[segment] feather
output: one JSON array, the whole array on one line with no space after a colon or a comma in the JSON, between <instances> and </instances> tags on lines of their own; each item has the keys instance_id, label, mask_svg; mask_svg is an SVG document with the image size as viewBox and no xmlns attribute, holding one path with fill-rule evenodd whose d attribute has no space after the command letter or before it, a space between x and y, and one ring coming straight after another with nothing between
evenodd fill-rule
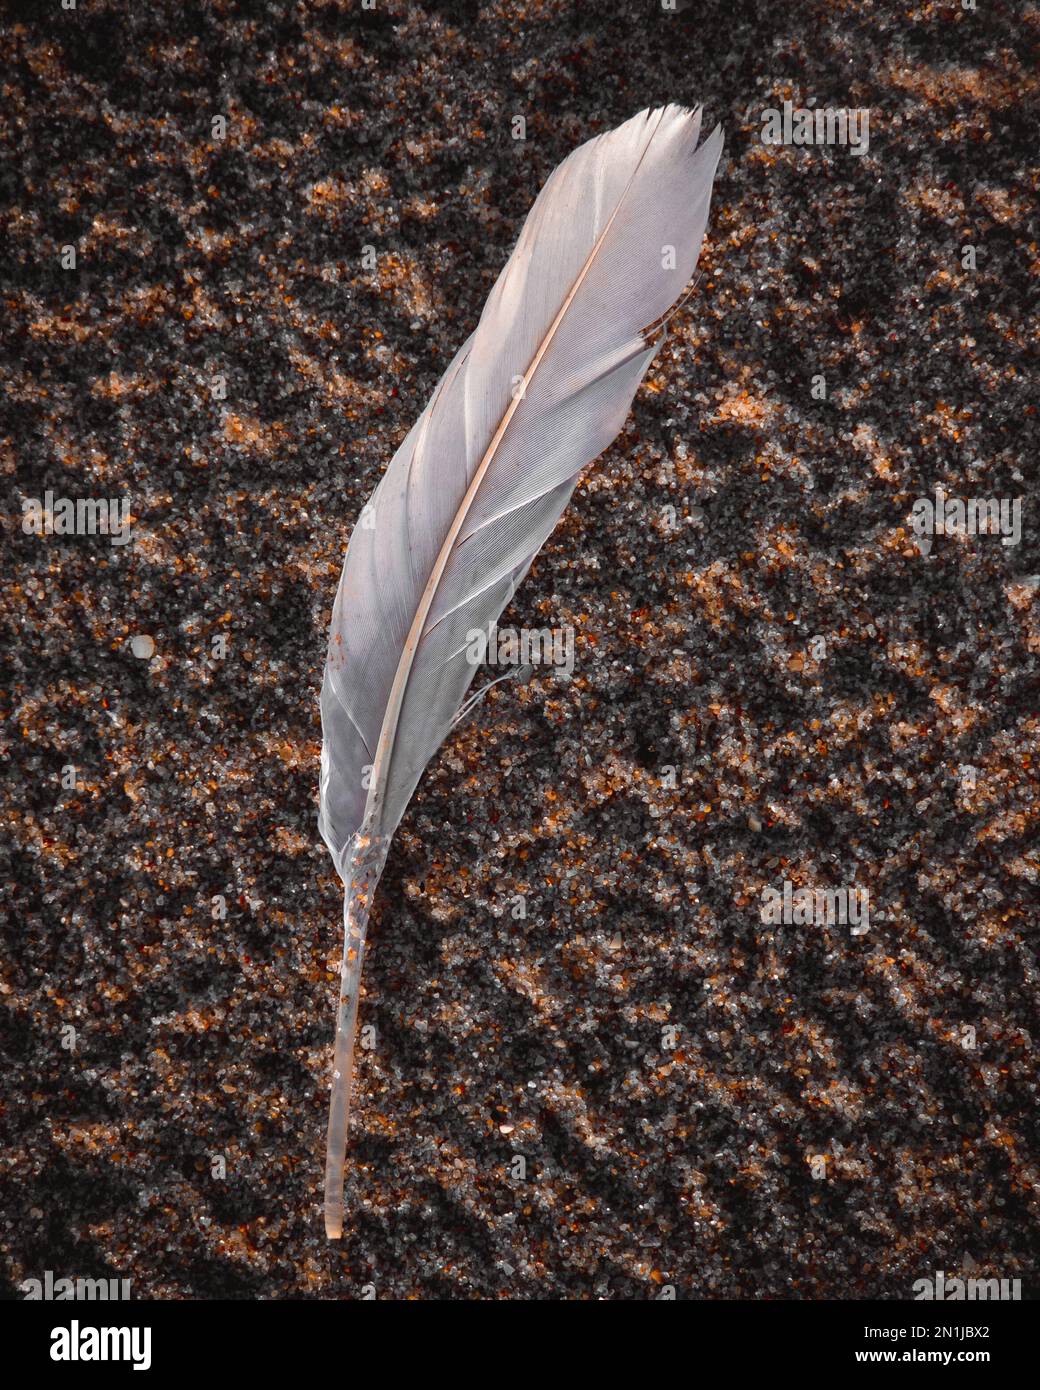
<instances>
[{"instance_id":1,"label":"feather","mask_svg":"<svg viewBox=\"0 0 1040 1390\"><path fill-rule=\"evenodd\" d=\"M421 775L457 717L476 668L467 660L467 633L495 622L558 520L582 472L616 437L660 341L662 329L696 266L722 141L719 128L697 149L701 114L673 105L645 112L578 148L557 167L541 191L473 332L445 372L431 400L395 454L351 536L334 606L321 698L323 734L319 826L344 885L344 949L336 1030L325 1186L325 1231L334 1239L343 1233L343 1177L359 990L371 902L391 840Z\"/></svg>"}]
</instances>

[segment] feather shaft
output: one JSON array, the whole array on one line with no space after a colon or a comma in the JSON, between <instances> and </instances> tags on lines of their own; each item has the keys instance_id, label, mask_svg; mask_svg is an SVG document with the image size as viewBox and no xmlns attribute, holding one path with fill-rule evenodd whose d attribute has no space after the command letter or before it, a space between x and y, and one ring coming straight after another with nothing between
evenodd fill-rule
<instances>
[{"instance_id":1,"label":"feather shaft","mask_svg":"<svg viewBox=\"0 0 1040 1390\"><path fill-rule=\"evenodd\" d=\"M326 1152L325 1203L325 1227L328 1238L337 1239L342 1236L344 1169L354 1065L354 1055L359 998L371 903L389 845L378 837L358 833L350 852L344 895L344 937L333 1063L332 1083Z\"/></svg>"}]
</instances>

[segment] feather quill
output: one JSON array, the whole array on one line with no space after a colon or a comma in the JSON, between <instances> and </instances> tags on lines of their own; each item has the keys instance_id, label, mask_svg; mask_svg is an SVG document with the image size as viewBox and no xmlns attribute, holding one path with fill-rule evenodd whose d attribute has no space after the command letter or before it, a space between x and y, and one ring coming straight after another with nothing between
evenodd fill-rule
<instances>
[{"instance_id":1,"label":"feather quill","mask_svg":"<svg viewBox=\"0 0 1040 1390\"><path fill-rule=\"evenodd\" d=\"M697 149L701 114L673 105L645 112L578 148L557 167L541 191L473 332L445 372L426 408L395 454L351 536L334 606L321 698L323 734L319 826L344 885L344 947L335 1040L325 1184L325 1225L330 1239L343 1234L343 1180L358 1001L370 907L391 841L422 772L449 732L475 672L467 657L467 633L495 622L562 513L582 472L615 439L660 341L661 330L696 268L722 141L719 128Z\"/></svg>"}]
</instances>

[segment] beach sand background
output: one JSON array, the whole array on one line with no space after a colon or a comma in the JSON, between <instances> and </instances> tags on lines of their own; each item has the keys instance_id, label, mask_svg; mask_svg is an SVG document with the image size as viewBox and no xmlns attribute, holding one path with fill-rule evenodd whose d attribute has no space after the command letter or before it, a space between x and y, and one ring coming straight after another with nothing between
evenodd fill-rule
<instances>
[{"instance_id":1,"label":"beach sand background","mask_svg":"<svg viewBox=\"0 0 1040 1390\"><path fill-rule=\"evenodd\" d=\"M703 5L378 2L374 11L340 4L9 4L2 31L2 385L4 740L1 1243L7 1292L42 1274L129 1277L135 1297L561 1298L904 1298L937 1268L1037 1284L1038 591L1036 362L1038 14L1031 4ZM359 1055L346 1238L326 1243L320 1201L341 891L315 828L320 682L330 610L346 540L364 501L479 313L537 192L556 163L581 141L661 102L700 103L727 136L696 293L675 322L620 437L592 468L502 623L575 630L575 673L500 684L431 764L394 843L375 908L360 1019L374 1045ZM1024 498L1021 541L943 535L923 557L909 515L938 482L954 497ZM870 110L869 151L764 146L762 112L809 103ZM23 534L22 503L53 496L130 499L132 541ZM871 929L762 922L762 893L783 885L867 888Z\"/></svg>"}]
</instances>

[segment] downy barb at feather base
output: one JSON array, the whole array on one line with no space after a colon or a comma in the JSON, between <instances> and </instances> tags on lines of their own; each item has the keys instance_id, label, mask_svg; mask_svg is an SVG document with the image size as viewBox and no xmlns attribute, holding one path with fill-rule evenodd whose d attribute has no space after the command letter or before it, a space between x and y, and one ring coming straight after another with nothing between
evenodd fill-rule
<instances>
[{"instance_id":1,"label":"downy barb at feather base","mask_svg":"<svg viewBox=\"0 0 1040 1390\"><path fill-rule=\"evenodd\" d=\"M542 189L472 334L451 363L419 418L395 454L351 537L334 606L321 698L323 733L319 826L344 884L344 949L335 1042L325 1188L325 1230L333 1239L342 1235L344 1166L358 1001L369 911L391 840L423 771L448 733L475 671L467 659L467 633L496 621L565 508L582 471L616 438L659 343L665 322L694 274L722 143L718 129L697 149L701 114L671 105L646 112L579 147L558 166Z\"/></svg>"}]
</instances>

